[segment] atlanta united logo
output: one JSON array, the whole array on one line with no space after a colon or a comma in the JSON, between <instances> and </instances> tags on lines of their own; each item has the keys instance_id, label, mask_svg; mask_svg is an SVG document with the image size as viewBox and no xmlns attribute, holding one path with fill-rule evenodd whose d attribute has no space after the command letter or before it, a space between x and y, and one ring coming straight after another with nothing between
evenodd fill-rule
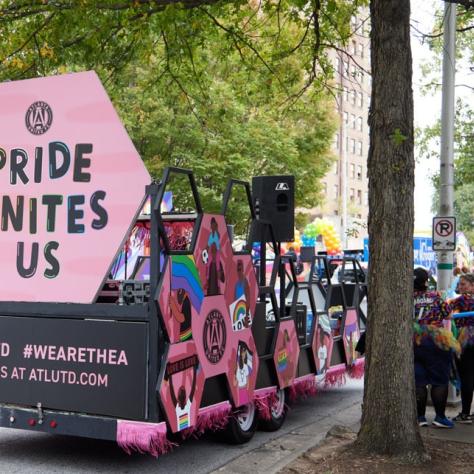
<instances>
[{"instance_id":1,"label":"atlanta united logo","mask_svg":"<svg viewBox=\"0 0 474 474\"><path fill-rule=\"evenodd\" d=\"M217 364L221 359L224 353L226 345L226 330L224 318L218 310L212 310L207 316L204 324L203 335L203 342L205 354L210 363Z\"/></svg>"},{"instance_id":2,"label":"atlanta united logo","mask_svg":"<svg viewBox=\"0 0 474 474\"><path fill-rule=\"evenodd\" d=\"M49 105L45 102L41 101L37 101L31 105L28 109L26 113L25 120L26 126L29 132L35 135L40 135L45 133L50 127L52 123L53 115L52 111Z\"/></svg>"}]
</instances>

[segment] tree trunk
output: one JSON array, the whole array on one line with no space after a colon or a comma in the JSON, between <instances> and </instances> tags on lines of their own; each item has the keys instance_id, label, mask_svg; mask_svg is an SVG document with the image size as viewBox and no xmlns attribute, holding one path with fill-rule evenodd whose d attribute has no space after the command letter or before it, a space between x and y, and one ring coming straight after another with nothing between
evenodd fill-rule
<instances>
[{"instance_id":1,"label":"tree trunk","mask_svg":"<svg viewBox=\"0 0 474 474\"><path fill-rule=\"evenodd\" d=\"M397 456L416 462L425 458L424 449L416 419L416 405L414 383L412 314L413 310L414 149L413 124L412 61L410 43L410 0L371 0L370 4L372 28L371 39L372 99L369 116L370 142L368 165L369 187L369 252L370 256L369 275L367 350L362 424L356 445L366 452Z\"/></svg>"}]
</instances>

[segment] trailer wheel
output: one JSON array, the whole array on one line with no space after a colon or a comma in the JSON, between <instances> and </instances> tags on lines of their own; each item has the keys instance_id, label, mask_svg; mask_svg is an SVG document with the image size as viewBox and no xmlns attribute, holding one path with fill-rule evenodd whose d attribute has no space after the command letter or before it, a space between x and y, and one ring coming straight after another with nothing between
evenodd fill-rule
<instances>
[{"instance_id":1,"label":"trailer wheel","mask_svg":"<svg viewBox=\"0 0 474 474\"><path fill-rule=\"evenodd\" d=\"M252 402L237 409L229 421L226 430L226 440L232 444L243 444L249 441L253 436L256 430L257 420L255 404Z\"/></svg>"},{"instance_id":2,"label":"trailer wheel","mask_svg":"<svg viewBox=\"0 0 474 474\"><path fill-rule=\"evenodd\" d=\"M271 419L267 420L260 420L259 425L263 430L268 431L276 431L280 429L286 419L287 409L286 398L287 400L285 389L279 389L276 393L276 399L271 409Z\"/></svg>"}]
</instances>

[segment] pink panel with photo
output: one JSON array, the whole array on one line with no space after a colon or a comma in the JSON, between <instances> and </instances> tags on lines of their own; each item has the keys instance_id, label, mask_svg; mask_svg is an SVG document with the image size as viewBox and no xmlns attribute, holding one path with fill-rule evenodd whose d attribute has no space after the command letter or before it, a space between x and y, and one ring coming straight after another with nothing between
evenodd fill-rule
<instances>
[{"instance_id":1,"label":"pink panel with photo","mask_svg":"<svg viewBox=\"0 0 474 474\"><path fill-rule=\"evenodd\" d=\"M299 357L300 349L297 336L295 324L294 320L288 320L280 322L279 327L275 350L273 357L280 388L285 388L291 385L296 375Z\"/></svg>"},{"instance_id":2,"label":"pink panel with photo","mask_svg":"<svg viewBox=\"0 0 474 474\"><path fill-rule=\"evenodd\" d=\"M164 410L172 432L178 432L191 428L195 426L204 388L205 379L199 359L196 353L196 347L193 341L188 341L183 343L173 344L170 346L163 378L159 392L162 406Z\"/></svg>"}]
</instances>

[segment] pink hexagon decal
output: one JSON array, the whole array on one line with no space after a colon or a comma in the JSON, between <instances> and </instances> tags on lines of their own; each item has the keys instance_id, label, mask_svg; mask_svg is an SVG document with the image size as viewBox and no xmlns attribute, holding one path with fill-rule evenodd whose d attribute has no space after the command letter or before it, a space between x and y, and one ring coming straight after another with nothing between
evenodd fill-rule
<instances>
[{"instance_id":1,"label":"pink hexagon decal","mask_svg":"<svg viewBox=\"0 0 474 474\"><path fill-rule=\"evenodd\" d=\"M227 274L228 269L232 267L232 261L233 253L229 238L225 221L223 215L216 215L204 214L202 220L194 254L205 296L209 296L224 295L226 288L228 275Z\"/></svg>"},{"instance_id":2,"label":"pink hexagon decal","mask_svg":"<svg viewBox=\"0 0 474 474\"><path fill-rule=\"evenodd\" d=\"M0 128L2 132L0 147L0 183L1 195L0 267L2 271L2 284L0 288L0 300L72 302L92 303L141 204L150 176L115 111L102 85L94 71L60 76L4 83L0 84Z\"/></svg>"},{"instance_id":3,"label":"pink hexagon decal","mask_svg":"<svg viewBox=\"0 0 474 474\"><path fill-rule=\"evenodd\" d=\"M293 319L280 322L273 360L274 361L280 388L285 388L291 385L296 375L300 350L298 342L295 324Z\"/></svg>"},{"instance_id":4,"label":"pink hexagon decal","mask_svg":"<svg viewBox=\"0 0 474 474\"><path fill-rule=\"evenodd\" d=\"M206 378L212 377L227 372L230 355L235 342L232 334L231 323L226 304L223 296L210 296L204 298L199 317L192 319L192 326L193 338L196 343L197 352Z\"/></svg>"},{"instance_id":5,"label":"pink hexagon decal","mask_svg":"<svg viewBox=\"0 0 474 474\"><path fill-rule=\"evenodd\" d=\"M196 422L204 387L205 379L196 351L196 347L193 341L185 342L171 345L169 351L162 381L159 392L162 406L165 412L170 427L173 432L183 431L194 426Z\"/></svg>"},{"instance_id":6,"label":"pink hexagon decal","mask_svg":"<svg viewBox=\"0 0 474 474\"><path fill-rule=\"evenodd\" d=\"M253 393L255 388L258 370L259 360L256 348L251 331L247 328L232 336L234 340L228 364L227 376L233 401L236 407L249 403L253 398Z\"/></svg>"},{"instance_id":7,"label":"pink hexagon decal","mask_svg":"<svg viewBox=\"0 0 474 474\"><path fill-rule=\"evenodd\" d=\"M312 352L315 363L317 380L323 380L326 372L330 366L333 347L333 340L331 331L329 315L326 313L321 313L317 315L316 327L313 335L312 348Z\"/></svg>"},{"instance_id":8,"label":"pink hexagon decal","mask_svg":"<svg viewBox=\"0 0 474 474\"><path fill-rule=\"evenodd\" d=\"M231 264L227 269L227 282L225 290L225 296L226 302L229 308L229 312L232 322L232 327L233 331L241 331L251 326L253 317L255 313L256 302L258 295L258 287L253 267L252 260L250 255L235 255Z\"/></svg>"},{"instance_id":9,"label":"pink hexagon decal","mask_svg":"<svg viewBox=\"0 0 474 474\"><path fill-rule=\"evenodd\" d=\"M343 337L343 341L347 365L351 366L356 358L356 353L355 348L360 336L360 332L358 323L357 312L355 308L351 308L346 310L344 324Z\"/></svg>"},{"instance_id":10,"label":"pink hexagon decal","mask_svg":"<svg viewBox=\"0 0 474 474\"><path fill-rule=\"evenodd\" d=\"M192 338L192 320L198 317L200 312L203 299L203 293L198 272L192 255L172 255L169 258L167 267L162 280L158 299L161 311L170 342L174 343L179 342L183 342Z\"/></svg>"}]
</instances>

